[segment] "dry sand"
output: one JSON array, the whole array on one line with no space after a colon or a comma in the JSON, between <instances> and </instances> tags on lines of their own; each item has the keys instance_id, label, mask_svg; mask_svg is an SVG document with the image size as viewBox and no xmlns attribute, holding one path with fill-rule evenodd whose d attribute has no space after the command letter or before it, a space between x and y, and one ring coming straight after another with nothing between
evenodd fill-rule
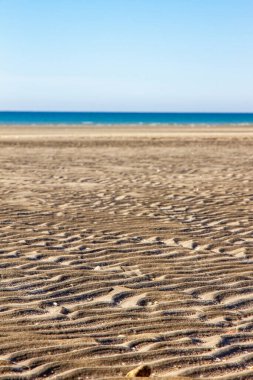
<instances>
[{"instance_id":1,"label":"dry sand","mask_svg":"<svg viewBox=\"0 0 253 380\"><path fill-rule=\"evenodd\" d=\"M85 127L19 127L0 127L0 261L1 273L0 308L0 379L34 379L45 377L52 379L118 379L140 364L149 364L152 368L152 377L180 376L209 379L253 379L253 128L223 127L181 128L179 133L177 128Z\"/></svg>"}]
</instances>

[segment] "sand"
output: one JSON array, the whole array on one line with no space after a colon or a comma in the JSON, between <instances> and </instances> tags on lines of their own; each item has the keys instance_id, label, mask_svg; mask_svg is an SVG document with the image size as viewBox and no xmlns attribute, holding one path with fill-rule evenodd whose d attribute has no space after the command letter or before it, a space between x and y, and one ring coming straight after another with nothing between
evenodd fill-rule
<instances>
[{"instance_id":1,"label":"sand","mask_svg":"<svg viewBox=\"0 0 253 380\"><path fill-rule=\"evenodd\" d=\"M0 309L0 379L121 379L135 367L146 364L152 368L151 378L168 378L174 376L202 379L253 379L253 140L253 127L207 127L189 128L157 127L52 127L2 127L0 131L0 265L1 270Z\"/></svg>"}]
</instances>

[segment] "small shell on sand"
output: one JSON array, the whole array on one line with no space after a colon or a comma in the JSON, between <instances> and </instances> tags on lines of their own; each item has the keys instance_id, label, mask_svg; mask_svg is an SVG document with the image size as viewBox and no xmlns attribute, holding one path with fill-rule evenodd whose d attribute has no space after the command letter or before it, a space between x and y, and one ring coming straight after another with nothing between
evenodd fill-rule
<instances>
[{"instance_id":1,"label":"small shell on sand","mask_svg":"<svg viewBox=\"0 0 253 380\"><path fill-rule=\"evenodd\" d=\"M147 365L142 365L134 369L127 373L126 377L128 378L141 377L149 377L151 374L151 368Z\"/></svg>"}]
</instances>

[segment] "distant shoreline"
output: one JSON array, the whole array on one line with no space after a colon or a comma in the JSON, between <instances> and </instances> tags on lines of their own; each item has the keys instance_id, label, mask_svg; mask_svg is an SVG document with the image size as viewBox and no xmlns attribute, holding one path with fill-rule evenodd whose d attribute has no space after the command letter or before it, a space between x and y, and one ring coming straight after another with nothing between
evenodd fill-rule
<instances>
[{"instance_id":1,"label":"distant shoreline","mask_svg":"<svg viewBox=\"0 0 253 380\"><path fill-rule=\"evenodd\" d=\"M1 125L0 126L0 142L9 141L21 141L29 137L36 140L52 138L59 141L64 140L71 141L77 138L81 140L92 139L109 139L114 138L118 140L133 140L137 137L142 137L146 139L162 139L169 140L177 138L194 138L198 137L205 138L212 138L217 136L226 138L230 136L235 138L239 136L248 139L253 137L253 123L249 126L239 126L235 124L231 125L204 125L206 126L197 125L193 126L183 125L178 126L166 125L153 126L149 125L105 125L98 125L94 127L94 125L66 124L43 124L39 125L21 124Z\"/></svg>"},{"instance_id":2,"label":"distant shoreline","mask_svg":"<svg viewBox=\"0 0 253 380\"><path fill-rule=\"evenodd\" d=\"M69 128L105 128L141 128L181 128L195 128L239 128L237 127L251 128L253 127L253 123L214 123L216 124L206 123L170 123L114 123L67 123L16 123L0 122L0 127L27 127L36 128L41 127L64 128L68 127Z\"/></svg>"}]
</instances>

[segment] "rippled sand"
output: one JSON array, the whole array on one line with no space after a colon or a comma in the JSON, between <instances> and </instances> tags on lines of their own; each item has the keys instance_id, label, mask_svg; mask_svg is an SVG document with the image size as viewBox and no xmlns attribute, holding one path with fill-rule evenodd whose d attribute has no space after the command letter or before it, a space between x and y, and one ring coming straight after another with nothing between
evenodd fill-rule
<instances>
[{"instance_id":1,"label":"rippled sand","mask_svg":"<svg viewBox=\"0 0 253 380\"><path fill-rule=\"evenodd\" d=\"M140 364L149 364L152 369L152 377L184 376L189 378L220 379L253 379L253 128L182 128L180 134L176 128L123 128L73 127L67 128L0 127L0 264L1 272L0 307L0 379L36 379L42 377L53 379L118 379Z\"/></svg>"}]
</instances>

